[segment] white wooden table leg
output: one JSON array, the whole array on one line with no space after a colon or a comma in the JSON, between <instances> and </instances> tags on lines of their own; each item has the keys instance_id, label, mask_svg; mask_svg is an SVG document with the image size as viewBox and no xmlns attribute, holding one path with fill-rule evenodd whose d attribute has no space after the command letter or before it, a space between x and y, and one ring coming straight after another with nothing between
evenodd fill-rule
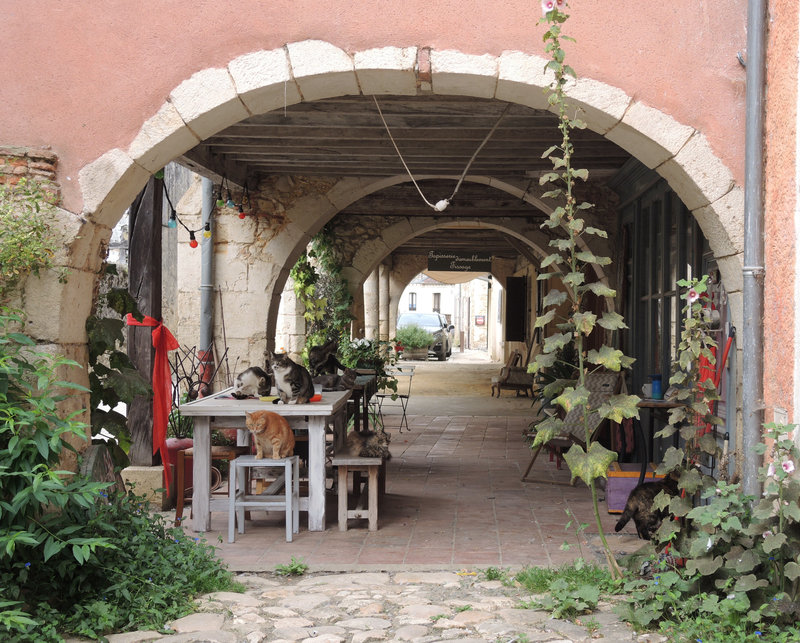
<instances>
[{"instance_id":1,"label":"white wooden table leg","mask_svg":"<svg viewBox=\"0 0 800 643\"><path fill-rule=\"evenodd\" d=\"M193 516L192 527L195 532L206 532L210 530L210 422L207 416L199 416L194 419L193 444L193 459L192 512Z\"/></svg>"},{"instance_id":2,"label":"white wooden table leg","mask_svg":"<svg viewBox=\"0 0 800 643\"><path fill-rule=\"evenodd\" d=\"M309 457L308 466L309 484L308 523L309 531L325 531L325 422L324 418L311 416L308 424L309 438Z\"/></svg>"}]
</instances>

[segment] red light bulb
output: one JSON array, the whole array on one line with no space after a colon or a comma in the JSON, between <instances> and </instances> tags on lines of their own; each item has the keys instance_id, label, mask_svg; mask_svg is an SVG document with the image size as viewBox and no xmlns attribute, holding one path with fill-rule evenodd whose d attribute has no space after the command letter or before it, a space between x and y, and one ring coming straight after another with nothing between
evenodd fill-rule
<instances>
[{"instance_id":1,"label":"red light bulb","mask_svg":"<svg viewBox=\"0 0 800 643\"><path fill-rule=\"evenodd\" d=\"M246 215L243 209L243 205L241 203L238 208L238 215L240 219L245 219Z\"/></svg>"},{"instance_id":2,"label":"red light bulb","mask_svg":"<svg viewBox=\"0 0 800 643\"><path fill-rule=\"evenodd\" d=\"M196 248L198 245L198 241L196 240L194 232L190 232L190 237L189 244L191 248Z\"/></svg>"}]
</instances>

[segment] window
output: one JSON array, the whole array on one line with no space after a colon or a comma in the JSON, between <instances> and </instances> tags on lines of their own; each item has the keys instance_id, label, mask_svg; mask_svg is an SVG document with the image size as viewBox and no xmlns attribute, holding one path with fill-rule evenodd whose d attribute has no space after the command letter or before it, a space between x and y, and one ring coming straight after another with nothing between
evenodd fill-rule
<instances>
[{"instance_id":1,"label":"window","mask_svg":"<svg viewBox=\"0 0 800 643\"><path fill-rule=\"evenodd\" d=\"M433 312L441 312L441 294L439 293L433 293Z\"/></svg>"},{"instance_id":2,"label":"window","mask_svg":"<svg viewBox=\"0 0 800 643\"><path fill-rule=\"evenodd\" d=\"M409 311L416 311L417 307L417 296L415 292L411 292L410 294L409 292L408 307Z\"/></svg>"}]
</instances>

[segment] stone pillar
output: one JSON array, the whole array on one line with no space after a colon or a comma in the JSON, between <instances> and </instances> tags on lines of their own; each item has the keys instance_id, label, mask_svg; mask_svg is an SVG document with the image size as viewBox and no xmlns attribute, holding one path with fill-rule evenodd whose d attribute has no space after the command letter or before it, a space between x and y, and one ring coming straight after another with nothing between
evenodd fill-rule
<instances>
[{"instance_id":1,"label":"stone pillar","mask_svg":"<svg viewBox=\"0 0 800 643\"><path fill-rule=\"evenodd\" d=\"M275 339L275 350L283 353L281 349L293 356L299 355L305 344L305 337L306 323L304 317L304 305L297 298L294 292L294 282L290 276L287 280L282 293L278 316L278 328Z\"/></svg>"},{"instance_id":2,"label":"stone pillar","mask_svg":"<svg viewBox=\"0 0 800 643\"><path fill-rule=\"evenodd\" d=\"M389 326L390 290L389 283L390 267L388 263L382 263L379 267L379 338L387 342L389 338Z\"/></svg>"},{"instance_id":3,"label":"stone pillar","mask_svg":"<svg viewBox=\"0 0 800 643\"><path fill-rule=\"evenodd\" d=\"M379 333L379 278L377 269L366 278L363 288L364 294L364 315L365 323L364 336L368 339L378 339Z\"/></svg>"}]
</instances>

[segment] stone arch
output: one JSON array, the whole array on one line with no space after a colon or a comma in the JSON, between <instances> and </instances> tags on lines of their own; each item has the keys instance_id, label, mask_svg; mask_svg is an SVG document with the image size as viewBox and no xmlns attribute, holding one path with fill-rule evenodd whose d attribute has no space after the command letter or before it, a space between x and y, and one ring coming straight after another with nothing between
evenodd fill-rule
<instances>
[{"instance_id":1,"label":"stone arch","mask_svg":"<svg viewBox=\"0 0 800 643\"><path fill-rule=\"evenodd\" d=\"M243 119L295 103L345 95L370 94L418 95L421 83L433 94L494 98L539 109L551 109L542 91L550 82L545 58L518 51L505 52L498 56L466 54L458 51L419 50L415 47L383 47L349 53L324 41L307 40L271 50L253 52L233 59L226 67L200 70L175 88L157 113L147 119L127 149L112 149L80 170L79 181L84 203L79 225L65 221L66 246L74 247L92 239L87 250L90 255L100 254L109 232L153 172L216 132ZM722 161L714 154L703 133L609 85L587 78L572 82L566 92L574 107L580 108L589 127L607 137L664 177L698 220L715 253L733 306L735 322L741 322L741 274L743 239L743 191ZM360 191L379 189L380 181L343 180L315 207L311 207L285 231L292 250L285 254L290 261L320 226ZM58 293L61 303L88 298L86 288L68 283ZM269 298L274 304L281 291L273 290ZM280 273L283 284L288 270L285 263Z\"/></svg>"}]
</instances>

